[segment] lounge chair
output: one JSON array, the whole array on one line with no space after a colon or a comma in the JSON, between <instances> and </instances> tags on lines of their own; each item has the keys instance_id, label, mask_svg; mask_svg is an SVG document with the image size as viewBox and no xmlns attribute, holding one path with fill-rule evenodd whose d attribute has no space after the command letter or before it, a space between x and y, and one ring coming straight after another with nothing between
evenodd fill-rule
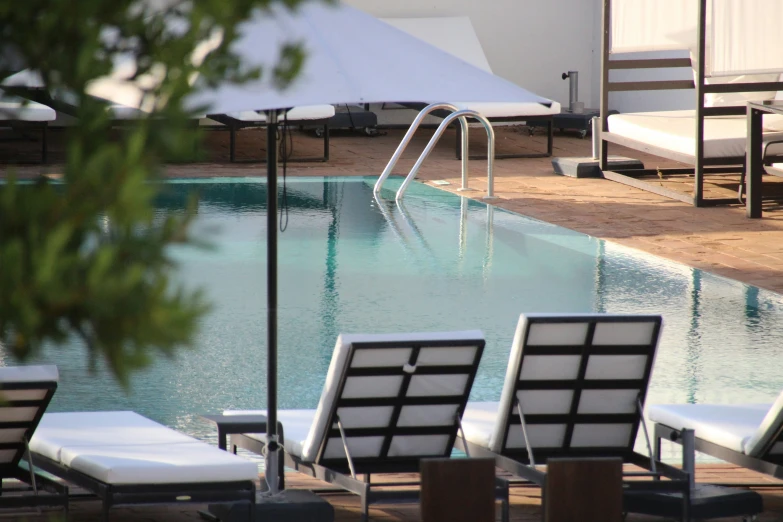
<instances>
[{"instance_id":1,"label":"lounge chair","mask_svg":"<svg viewBox=\"0 0 783 522\"><path fill-rule=\"evenodd\" d=\"M49 413L44 415L30 443L30 450L35 464L48 472L97 495L102 500L104 520L108 520L110 508L118 505L229 502L248 502L249 520L254 520L255 482L258 476L257 464L175 431L133 412L107 412Z\"/></svg>"},{"instance_id":2,"label":"lounge chair","mask_svg":"<svg viewBox=\"0 0 783 522\"><path fill-rule=\"evenodd\" d=\"M660 452L660 442L664 439L682 443L684 430L692 430L694 438L693 449L737 465L783 479L783 391L773 404L690 404L656 405L648 407L648 417L655 425L655 449Z\"/></svg>"},{"instance_id":3,"label":"lounge chair","mask_svg":"<svg viewBox=\"0 0 783 522\"><path fill-rule=\"evenodd\" d=\"M418 472L421 458L449 458L458 434L459 420L465 407L485 344L483 334L478 331L433 333L362 335L340 335L337 340L317 410L284 410L277 412L284 429L285 464L289 467L328 482L361 496L363 518L367 519L369 505L386 501L418 501L419 490L377 489L417 483L371 482L372 474ZM264 434L244 434L231 437L231 447L239 447L261 454L267 441ZM503 517L507 517L507 487L501 487L501 498L504 502ZM258 412L226 412L226 414L266 413Z\"/></svg>"},{"instance_id":4,"label":"lounge chair","mask_svg":"<svg viewBox=\"0 0 783 522\"><path fill-rule=\"evenodd\" d=\"M68 501L68 487L50 479L39 473L28 452L28 443L38 427L41 418L57 388L58 380L58 369L54 366L0 367L0 462L0 478L2 482L0 501L0 509L7 509L53 507L61 507L67 511ZM13 479L22 487L12 487L5 479Z\"/></svg>"},{"instance_id":5,"label":"lounge chair","mask_svg":"<svg viewBox=\"0 0 783 522\"><path fill-rule=\"evenodd\" d=\"M649 457L634 450L639 427L643 422L642 412L663 320L657 315L569 314L557 315L521 314L514 338L500 403L468 403L462 422L466 443L458 438L457 445L474 457L494 457L497 467L544 487L547 473L541 468L552 457L621 457L624 463L635 465L648 471L626 475L656 478L666 477L671 480L628 480L624 482L626 511L661 516L675 516L687 520L694 506L705 513L703 495L697 499L700 505L693 505L689 474L655 460L647 438ZM723 503L720 508L730 515L735 508L741 514L758 512L761 508L760 496L751 493L741 505ZM725 491L712 489L709 494L725 501Z\"/></svg>"},{"instance_id":6,"label":"lounge chair","mask_svg":"<svg viewBox=\"0 0 783 522\"><path fill-rule=\"evenodd\" d=\"M0 89L0 127L9 127L16 131L23 132L30 130L41 130L41 163L46 163L48 159L48 123L56 119L56 114L54 110L44 105L11 95L5 94Z\"/></svg>"},{"instance_id":7,"label":"lounge chair","mask_svg":"<svg viewBox=\"0 0 783 522\"><path fill-rule=\"evenodd\" d=\"M323 149L323 157L304 158L288 158L293 161L329 161L329 119L335 115L335 108L331 105L315 105L308 106L295 107L287 111L285 119L289 126L298 126L305 125L322 127ZM236 131L244 128L257 127L264 127L266 123L266 117L264 113L255 111L244 111L235 113L207 115L206 121L202 120L202 125L210 125L210 120L224 125L230 131L230 161L235 162ZM279 121L283 122L285 118L281 117Z\"/></svg>"},{"instance_id":8,"label":"lounge chair","mask_svg":"<svg viewBox=\"0 0 783 522\"><path fill-rule=\"evenodd\" d=\"M469 17L454 17L402 18L382 18L383 21L403 31L463 60L487 72L493 73ZM561 107L558 102L550 101L546 104L538 103L527 103L475 102L451 100L437 100L449 102L461 109L475 110L487 118L493 123L521 123L531 120L546 123L548 131L547 153L521 154L496 154L495 158L526 158L551 156L553 148L553 135L552 116L561 112ZM461 154L461 127L457 125L456 154L459 159ZM423 109L428 103L407 103L403 106L417 110ZM446 111L434 111L432 115L444 118L450 113Z\"/></svg>"}]
</instances>

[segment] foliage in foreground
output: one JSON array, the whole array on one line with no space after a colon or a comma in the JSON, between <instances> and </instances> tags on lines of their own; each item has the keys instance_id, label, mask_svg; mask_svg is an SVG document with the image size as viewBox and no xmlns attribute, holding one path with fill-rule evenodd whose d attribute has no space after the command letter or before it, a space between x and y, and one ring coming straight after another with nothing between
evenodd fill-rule
<instances>
[{"instance_id":1,"label":"foliage in foreground","mask_svg":"<svg viewBox=\"0 0 783 522\"><path fill-rule=\"evenodd\" d=\"M67 159L59 181L43 177L25 185L11 178L0 186L0 344L17 359L24 360L39 353L45 344L60 344L75 335L82 339L92 364L102 358L117 378L127 386L129 373L148 364L157 355L172 356L178 348L191 343L200 317L209 309L201 293L184 289L172 280L173 264L165 251L170 244L193 242L187 233L191 213L163 218L154 215L153 204L163 162L192 159L198 150L200 136L184 103L196 73L204 85L244 81L271 73L282 87L295 76L304 56L295 43L282 49L280 62L273 71L246 70L228 48L237 35L236 29L256 8L267 9L277 3L293 9L304 0L28 0L0 2L0 81L24 68L38 72L44 88L37 91L13 91L67 108L77 119L67 135ZM87 94L93 80L110 75L116 62L137 65L128 80L144 86L141 102L147 114L123 130L115 130L105 102ZM220 34L223 42L204 59L193 49Z\"/></svg>"}]
</instances>

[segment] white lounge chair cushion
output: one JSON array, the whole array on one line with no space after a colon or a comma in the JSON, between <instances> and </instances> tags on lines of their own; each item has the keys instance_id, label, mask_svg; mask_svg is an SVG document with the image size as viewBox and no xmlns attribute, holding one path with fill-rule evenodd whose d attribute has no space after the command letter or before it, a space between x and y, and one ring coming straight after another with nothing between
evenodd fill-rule
<instances>
[{"instance_id":1,"label":"white lounge chair cushion","mask_svg":"<svg viewBox=\"0 0 783 522\"><path fill-rule=\"evenodd\" d=\"M495 425L498 419L498 415L500 404L499 402L474 402L472 401L468 403L462 418L462 426L465 438L469 442L484 448L490 448L490 442Z\"/></svg>"},{"instance_id":2,"label":"white lounge chair cushion","mask_svg":"<svg viewBox=\"0 0 783 522\"><path fill-rule=\"evenodd\" d=\"M308 410L278 410L278 421L283 425L284 445L285 451L291 455L301 458L303 446L312 426L316 411L313 408ZM266 415L266 410L227 410L222 413L225 415ZM266 443L266 434L244 434L247 436Z\"/></svg>"},{"instance_id":3,"label":"white lounge chair cushion","mask_svg":"<svg viewBox=\"0 0 783 522\"><path fill-rule=\"evenodd\" d=\"M675 429L692 429L697 437L734 451L744 453L747 443L756 432L770 409L770 404L748 404L724 405L702 404L678 404L674 405L656 405L648 407L648 416L651 421L663 424Z\"/></svg>"},{"instance_id":4,"label":"white lounge chair cushion","mask_svg":"<svg viewBox=\"0 0 783 522\"><path fill-rule=\"evenodd\" d=\"M609 132L643 143L654 145L674 152L695 156L695 111L690 110L616 114L608 117ZM747 131L746 118L742 116L710 117L705 120L704 141L704 153L707 158L741 156L745 154ZM783 129L776 131L779 121L775 118L765 118L765 123L770 131L764 134L764 141L783 141ZM783 154L783 144L778 143L769 147L767 154Z\"/></svg>"},{"instance_id":5,"label":"white lounge chair cushion","mask_svg":"<svg viewBox=\"0 0 783 522\"><path fill-rule=\"evenodd\" d=\"M488 118L504 118L532 116L541 116L559 114L561 111L561 105L557 102L553 101L550 107L537 103L508 103L476 102L453 102L454 105L461 109L467 109L476 111Z\"/></svg>"},{"instance_id":6,"label":"white lounge chair cushion","mask_svg":"<svg viewBox=\"0 0 783 522\"><path fill-rule=\"evenodd\" d=\"M59 382L59 377L58 368L54 365L35 365L33 366L16 366L0 367L0 383L42 382Z\"/></svg>"},{"instance_id":7,"label":"white lounge chair cushion","mask_svg":"<svg viewBox=\"0 0 783 522\"><path fill-rule=\"evenodd\" d=\"M22 98L5 94L0 94L0 121L16 121L39 122L46 122L55 120L56 116L56 112L51 108L35 102L29 101L25 102Z\"/></svg>"},{"instance_id":8,"label":"white lounge chair cushion","mask_svg":"<svg viewBox=\"0 0 783 522\"><path fill-rule=\"evenodd\" d=\"M286 118L290 121L295 121L318 120L332 118L335 114L335 108L331 105L312 105L295 107L286 112ZM235 119L245 122L256 122L261 123L266 122L266 115L262 112L248 110L248 111L233 112L226 114ZM280 122L284 118L280 116Z\"/></svg>"},{"instance_id":9,"label":"white lounge chair cushion","mask_svg":"<svg viewBox=\"0 0 783 522\"><path fill-rule=\"evenodd\" d=\"M30 443L30 450L109 484L128 484L139 483L150 484L214 482L252 480L257 478L258 472L256 464L159 424L134 412L80 412L76 413L49 413L44 415Z\"/></svg>"},{"instance_id":10,"label":"white lounge chair cushion","mask_svg":"<svg viewBox=\"0 0 783 522\"><path fill-rule=\"evenodd\" d=\"M780 427L783 423L783 392L781 392L774 403L770 407L756 431L753 435L746 443L744 447L747 454L754 457L761 457L774 436L778 434ZM783 441L778 440L771 449L771 453L776 454L783 454Z\"/></svg>"}]
</instances>

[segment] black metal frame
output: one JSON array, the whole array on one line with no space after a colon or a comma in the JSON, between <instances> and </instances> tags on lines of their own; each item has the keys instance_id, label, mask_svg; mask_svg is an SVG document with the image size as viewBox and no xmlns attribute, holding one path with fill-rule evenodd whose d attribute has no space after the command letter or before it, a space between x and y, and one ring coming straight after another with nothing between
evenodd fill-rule
<instances>
[{"instance_id":1,"label":"black metal frame","mask_svg":"<svg viewBox=\"0 0 783 522\"><path fill-rule=\"evenodd\" d=\"M648 315L590 315L545 316L528 316L523 341L523 350L514 374L519 376L527 356L580 355L578 376L573 380L515 380L514 397L507 411L498 413L506 416L506 427L501 453L496 453L485 447L469 442L457 441L457 447L473 457L495 458L497 467L543 487L547 473L531 465L527 448L507 448L508 435L513 425L522 425L517 406L516 392L522 390L569 390L573 391L570 411L566 414L525 414L524 423L529 426L539 424L566 424L566 431L562 448L534 448L536 465L545 464L547 459L569 457L585 458L596 457L619 457L627 464L632 464L647 470L647 472L625 474L636 477L645 476L655 479L644 481L636 480L624 481L624 491L663 492L683 494L682 520L689 520L690 498L689 474L656 460L654 468L650 458L633 451L641 419L641 411L634 414L579 414L578 410L583 390L604 389L638 389L638 404L644 404L662 323L662 316ZM584 379L590 355L647 355L643 378L635 380ZM628 442L625 447L571 447L571 439L575 425L580 423L611 423L633 424ZM650 345L593 345L593 338L597 324L622 323L628 322L653 322L654 328ZM560 345L528 345L531 326L537 324L563 324L567 323L588 323L587 334L583 344L570 346Z\"/></svg>"},{"instance_id":2,"label":"black metal frame","mask_svg":"<svg viewBox=\"0 0 783 522\"><path fill-rule=\"evenodd\" d=\"M102 502L103 522L109 521L109 510L113 507L140 504L161 504L249 502L248 521L253 522L255 518L256 487L253 481L202 482L161 484L126 484L116 485L107 483L71 468L40 454L34 454L34 462L42 469L69 482L84 488L97 496Z\"/></svg>"},{"instance_id":3,"label":"black metal frame","mask_svg":"<svg viewBox=\"0 0 783 522\"><path fill-rule=\"evenodd\" d=\"M534 120L538 123L544 123L547 129L547 151L544 153L520 154L496 154L494 159L531 158L538 158L551 157L553 152L553 134L554 130L553 121L553 115L530 116L518 115L520 116L498 117L487 118L490 123L521 123L530 120ZM461 141L462 129L458 122L455 122L456 131L455 152L456 159L462 160L461 145ZM419 111L425 108L428 104L414 103L401 103L404 107ZM450 115L453 111L441 110L434 110L430 115L443 119ZM470 155L468 159L487 159L486 155Z\"/></svg>"},{"instance_id":4,"label":"black metal frame","mask_svg":"<svg viewBox=\"0 0 783 522\"><path fill-rule=\"evenodd\" d=\"M775 434L765 448L764 454L762 458L753 457L730 449L694 436L694 449L722 460L751 470L766 474L779 479L783 479L783 455L771 455L769 452L774 444L783 440L783 426L779 426ZM658 455L661 450L661 443L663 439L679 443L682 439L681 434L682 430L673 428L661 423L655 423L654 434L654 449Z\"/></svg>"},{"instance_id":5,"label":"black metal frame","mask_svg":"<svg viewBox=\"0 0 783 522\"><path fill-rule=\"evenodd\" d=\"M0 480L0 508L45 507L63 507L67 517L68 503L68 489L66 485L58 483L37 472L35 468L37 461L27 460L28 466L33 462L33 469L24 469L20 464L28 453L28 443L35 431L57 388L57 381L27 381L23 382L0 382L0 396L7 391L39 390L45 392L43 398L31 400L0 400L0 412L5 408L28 407L38 408L34 417L31 421L0 421L0 429L25 429L21 442L0 442L0 450L15 450L15 455L11 461L0 466L0 479L15 479L26 486L4 489ZM22 495L5 495L3 491L33 493Z\"/></svg>"},{"instance_id":6,"label":"black metal frame","mask_svg":"<svg viewBox=\"0 0 783 522\"><path fill-rule=\"evenodd\" d=\"M610 70L672 68L693 68L690 58L617 60L610 60L611 0L603 0L601 99L600 108L601 136L599 166L605 178L700 207L740 202L745 178L745 156L704 158L704 128L705 118L711 116L746 115L746 106L718 107L704 107L705 94L720 93L758 92L773 90L783 90L783 82L763 82L720 84L707 84L705 79L706 33L706 0L699 0L698 47L698 58L695 82L690 80L620 82L610 82L609 76ZM674 152L667 149L628 138L609 132L608 125L609 108L608 99L610 92L694 89L696 93L696 149L693 155ZM647 153L681 162L693 166L693 168L618 170L608 170L608 146L610 142ZM736 173L740 175L740 194L738 198L704 198L704 174L723 174ZM694 175L694 191L692 196L684 193L662 187L657 183L644 182L645 178L655 181L662 175ZM764 162L769 164L783 160L783 156L768 156Z\"/></svg>"},{"instance_id":7,"label":"black metal frame","mask_svg":"<svg viewBox=\"0 0 783 522\"><path fill-rule=\"evenodd\" d=\"M380 503L407 502L419 502L420 490L387 489L393 487L420 485L418 481L371 483L371 475L381 473L418 473L421 459L428 458L449 458L458 435L459 423L457 417L451 426L400 427L396 425L402 408L408 406L455 404L460 420L464 412L485 344L484 339L421 341L357 342L351 344L330 411L326 431L314 462L306 462L296 456L285 453L285 466L340 487L361 497L363 520L367 520L369 505ZM384 436L380 457L345 459L330 459L323 456L330 439L341 438L340 429L335 427L339 421L338 410L342 407L363 407L391 405L394 409L388 426L381 428L348 428L344 430L346 438L361 436ZM403 381L397 397L381 398L341 398L348 377L390 376L402 376ZM447 374L467 375L465 392L457 396L433 396L411 397L406 396L410 380L417 375L443 375ZM392 439L395 435L448 435L449 441L443 454L412 457L395 457L387 455ZM476 348L475 360L469 365L431 365L416 367L416 362L421 348L470 346ZM412 348L407 370L404 366L384 367L351 368L353 359L358 351L383 348ZM245 435L231 435L232 448L240 447L258 454L264 452L265 442ZM508 521L508 482L499 478L496 484L496 498L502 501L502 521ZM364 475L364 480L359 480L358 475ZM355 475L350 473L353 464Z\"/></svg>"},{"instance_id":8,"label":"black metal frame","mask_svg":"<svg viewBox=\"0 0 783 522\"><path fill-rule=\"evenodd\" d=\"M236 144L236 131L246 128L260 128L267 127L267 122L249 122L240 120L224 114L208 114L207 117L224 125L230 134L230 163L266 163L265 158L238 161L235 156ZM319 157L315 157L295 158L297 157L285 158L289 161L304 162L325 162L329 160L330 150L329 118L324 119L306 120L296 120L288 119L286 123L290 126L300 126L304 124L323 127L323 156ZM281 119L278 123L279 126L283 126L285 120Z\"/></svg>"}]
</instances>

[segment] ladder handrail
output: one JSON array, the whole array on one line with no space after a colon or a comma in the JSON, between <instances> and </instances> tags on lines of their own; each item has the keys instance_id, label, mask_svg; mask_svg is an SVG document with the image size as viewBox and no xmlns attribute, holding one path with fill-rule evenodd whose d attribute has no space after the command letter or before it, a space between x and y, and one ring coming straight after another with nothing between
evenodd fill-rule
<instances>
[{"instance_id":1,"label":"ladder handrail","mask_svg":"<svg viewBox=\"0 0 783 522\"><path fill-rule=\"evenodd\" d=\"M433 103L422 109L414 120L382 173L374 186L373 193L379 194L382 186L393 170L419 126L425 117L435 110L446 109L451 110L455 112L460 111L458 107L452 104L446 103ZM466 118L460 118L460 123L462 130L462 188L467 190L468 176L468 135L469 129Z\"/></svg>"},{"instance_id":2,"label":"ladder handrail","mask_svg":"<svg viewBox=\"0 0 783 522\"><path fill-rule=\"evenodd\" d=\"M466 109L456 111L445 118L439 126L417 161L412 168L410 172L401 185L396 195L398 201L403 197L408 187L415 177L422 164L431 152L437 142L445 131L446 127L455 119L465 120L468 117L474 118L481 122L485 128L488 137L487 154L487 168L488 178L487 195L484 199L494 199L494 175L493 177L494 163L495 137L493 128L489 120L476 111ZM463 159L467 153L467 150L463 150Z\"/></svg>"}]
</instances>

